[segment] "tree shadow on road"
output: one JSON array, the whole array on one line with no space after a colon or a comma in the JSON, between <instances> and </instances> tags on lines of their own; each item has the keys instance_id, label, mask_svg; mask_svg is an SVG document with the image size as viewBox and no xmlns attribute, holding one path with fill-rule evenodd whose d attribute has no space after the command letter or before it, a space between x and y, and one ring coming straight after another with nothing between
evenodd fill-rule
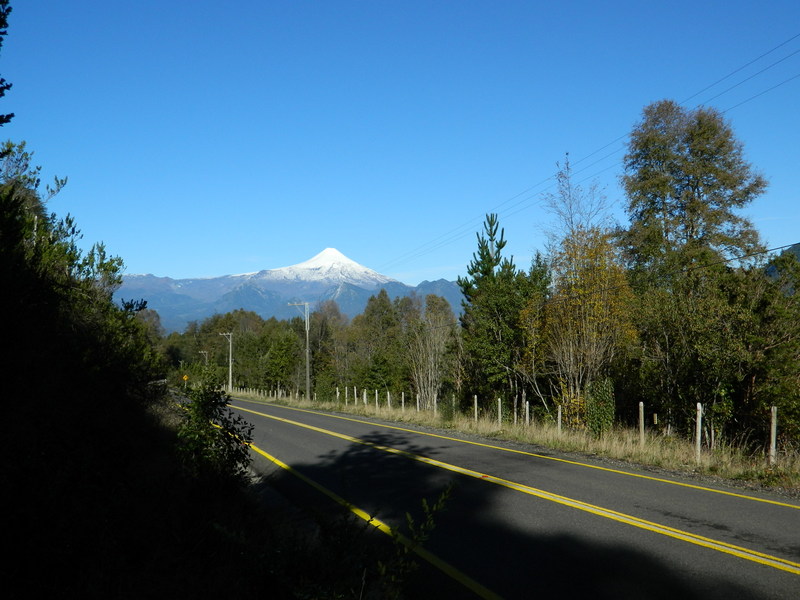
<instances>
[{"instance_id":1,"label":"tree shadow on road","mask_svg":"<svg viewBox=\"0 0 800 600\"><path fill-rule=\"evenodd\" d=\"M293 465L297 471L361 509L407 534L406 513L418 524L426 518L421 501L433 502L449 485L454 487L444 510L434 516L435 528L424 547L499 595L508 598L551 597L610 599L640 598L669 599L759 599L767 596L739 584L699 573L697 569L677 569L658 556L624 544L598 541L591 535L536 533L535 529L554 530L536 525L538 519L548 519L548 515L535 512L523 517L533 525L525 531L510 527L503 514L512 490L420 462L405 455L387 452L379 447L400 448L407 453L434 458L440 450L414 443L410 434L399 432L384 433L376 431L360 438L366 443L351 443L345 450L321 455L318 463ZM318 536L341 535L343 543L333 542L327 560L336 565L358 558L365 579L382 577L375 564L389 560L393 551L383 543L383 550L377 550L369 527L364 528L326 496L285 470L271 474L268 484L316 515ZM471 598L472 593L418 558L419 570L403 581L403 591L408 598ZM561 506L559 511L578 511ZM542 503L552 513L553 507Z\"/></svg>"}]
</instances>

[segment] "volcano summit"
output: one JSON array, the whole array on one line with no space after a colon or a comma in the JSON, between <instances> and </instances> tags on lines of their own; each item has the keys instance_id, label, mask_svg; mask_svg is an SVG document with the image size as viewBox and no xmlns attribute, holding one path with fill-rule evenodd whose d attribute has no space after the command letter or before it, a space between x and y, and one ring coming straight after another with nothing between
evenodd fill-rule
<instances>
[{"instance_id":1,"label":"volcano summit","mask_svg":"<svg viewBox=\"0 0 800 600\"><path fill-rule=\"evenodd\" d=\"M352 317L362 312L369 298L384 289L392 299L403 296L437 294L447 299L456 313L460 312L462 295L456 283L442 279L432 282L424 281L417 286L409 286L357 263L334 248L327 248L309 260L290 266L237 275L190 279L175 279L150 275L129 275L124 277L122 287L114 294L117 299L145 299L148 307L159 313L162 324L167 331L182 331L190 321L200 321L215 314L241 309L250 310L265 318L287 319L297 316L297 311L288 303L309 302L313 309L323 301L335 300L343 314Z\"/></svg>"}]
</instances>

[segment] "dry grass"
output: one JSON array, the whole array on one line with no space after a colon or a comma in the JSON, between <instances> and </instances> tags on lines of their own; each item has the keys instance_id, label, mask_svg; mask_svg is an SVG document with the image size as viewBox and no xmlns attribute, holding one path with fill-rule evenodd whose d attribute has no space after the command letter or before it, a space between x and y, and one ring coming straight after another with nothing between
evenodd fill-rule
<instances>
[{"instance_id":1,"label":"dry grass","mask_svg":"<svg viewBox=\"0 0 800 600\"><path fill-rule=\"evenodd\" d=\"M472 414L466 415L454 411L445 404L435 413L431 410L416 411L416 406L407 403L404 410L396 404L390 408L383 404L376 408L374 398L365 405L361 402L346 404L327 401L310 401L293 397L270 401L295 407L344 413L461 432L484 437L536 445L562 451L579 453L673 471L732 480L751 486L774 489L795 496L800 496L800 456L797 451L779 452L777 464L769 468L765 454L749 454L734 445L719 444L712 450L703 448L698 462L693 444L687 439L647 432L642 445L638 430L618 427L597 438L587 432L563 428L560 432L555 424L536 422L526 425L521 418L517 423L505 422L500 426L495 415L488 415L475 420ZM237 392L238 396L268 400L257 392Z\"/></svg>"}]
</instances>

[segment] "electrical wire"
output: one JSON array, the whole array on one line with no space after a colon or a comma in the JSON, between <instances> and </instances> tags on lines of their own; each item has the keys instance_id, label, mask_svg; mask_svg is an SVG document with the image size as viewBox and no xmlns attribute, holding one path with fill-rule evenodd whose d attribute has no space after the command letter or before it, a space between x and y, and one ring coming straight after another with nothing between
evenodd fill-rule
<instances>
[{"instance_id":1,"label":"electrical wire","mask_svg":"<svg viewBox=\"0 0 800 600\"><path fill-rule=\"evenodd\" d=\"M666 276L680 274L686 274L711 268L735 261L741 262L754 257L782 250L786 250L799 244L800 242L796 242L772 248L761 250L737 257L724 258L714 261L693 266L674 269L665 273ZM607 292L623 289L628 286L628 282L621 284L569 295L562 298L548 298L543 304L569 301Z\"/></svg>"},{"instance_id":2,"label":"electrical wire","mask_svg":"<svg viewBox=\"0 0 800 600\"><path fill-rule=\"evenodd\" d=\"M461 225L381 265L381 270L386 270L430 253L474 233L484 218L486 213L465 222ZM502 217L513 216L541 203L541 198L535 198L554 185L555 175L546 178L514 195L497 205L488 212L497 213ZM681 105L714 87L786 45L800 36L799 32L765 52L683 100ZM720 92L706 101L714 100L799 53L800 49L776 61L752 75ZM746 99L722 111L724 114L776 89L800 76L797 74ZM627 138L628 133L618 137L574 162L573 165L578 165L611 146ZM623 146L610 152L573 173L580 174L623 150ZM619 161L579 181L583 183L610 169L620 165ZM549 183L546 187L534 194L529 193ZM510 207L506 205L517 199Z\"/></svg>"},{"instance_id":3,"label":"electrical wire","mask_svg":"<svg viewBox=\"0 0 800 600\"><path fill-rule=\"evenodd\" d=\"M682 105L692 99L722 82L753 64L797 38L800 37L800 33L798 33L766 52L724 76L708 86L691 95L680 103Z\"/></svg>"},{"instance_id":4,"label":"electrical wire","mask_svg":"<svg viewBox=\"0 0 800 600\"><path fill-rule=\"evenodd\" d=\"M730 91L752 79L763 73L793 56L800 53L800 48L790 54L775 62L769 65L763 69L718 93L704 102L706 104L712 101Z\"/></svg>"},{"instance_id":5,"label":"electrical wire","mask_svg":"<svg viewBox=\"0 0 800 600\"><path fill-rule=\"evenodd\" d=\"M791 81L800 77L800 73L799 73L777 84L734 105L722 111L723 114L755 99L785 84Z\"/></svg>"},{"instance_id":6,"label":"electrical wire","mask_svg":"<svg viewBox=\"0 0 800 600\"><path fill-rule=\"evenodd\" d=\"M744 261L750 258L791 248L800 244L800 242L793 243L757 251L741 256L728 258L688 267L674 269L666 272L666 275L686 274L714 267L736 261ZM557 298L551 297L545 299L542 305L551 305L576 300L626 288L630 285L626 281L625 283L577 293L570 294L566 296ZM445 325L430 328L435 329L445 327L453 327L454 323Z\"/></svg>"}]
</instances>

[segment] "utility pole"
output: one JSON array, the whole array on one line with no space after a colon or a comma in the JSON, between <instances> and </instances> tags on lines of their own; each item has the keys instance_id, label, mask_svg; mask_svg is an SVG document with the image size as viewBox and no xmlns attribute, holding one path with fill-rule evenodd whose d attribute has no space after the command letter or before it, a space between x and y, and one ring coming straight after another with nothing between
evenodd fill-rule
<instances>
[{"instance_id":1,"label":"utility pole","mask_svg":"<svg viewBox=\"0 0 800 600\"><path fill-rule=\"evenodd\" d=\"M226 333L218 333L227 338L229 342L229 369L228 388L228 392L231 393L232 391L232 338L233 332L228 332Z\"/></svg>"},{"instance_id":2,"label":"utility pole","mask_svg":"<svg viewBox=\"0 0 800 600\"><path fill-rule=\"evenodd\" d=\"M290 306L304 306L305 329L306 339L306 383L306 399L311 400L310 392L311 394L310 381L310 366L309 343L309 331L310 327L309 320L309 302L303 302L301 303L289 303Z\"/></svg>"}]
</instances>

